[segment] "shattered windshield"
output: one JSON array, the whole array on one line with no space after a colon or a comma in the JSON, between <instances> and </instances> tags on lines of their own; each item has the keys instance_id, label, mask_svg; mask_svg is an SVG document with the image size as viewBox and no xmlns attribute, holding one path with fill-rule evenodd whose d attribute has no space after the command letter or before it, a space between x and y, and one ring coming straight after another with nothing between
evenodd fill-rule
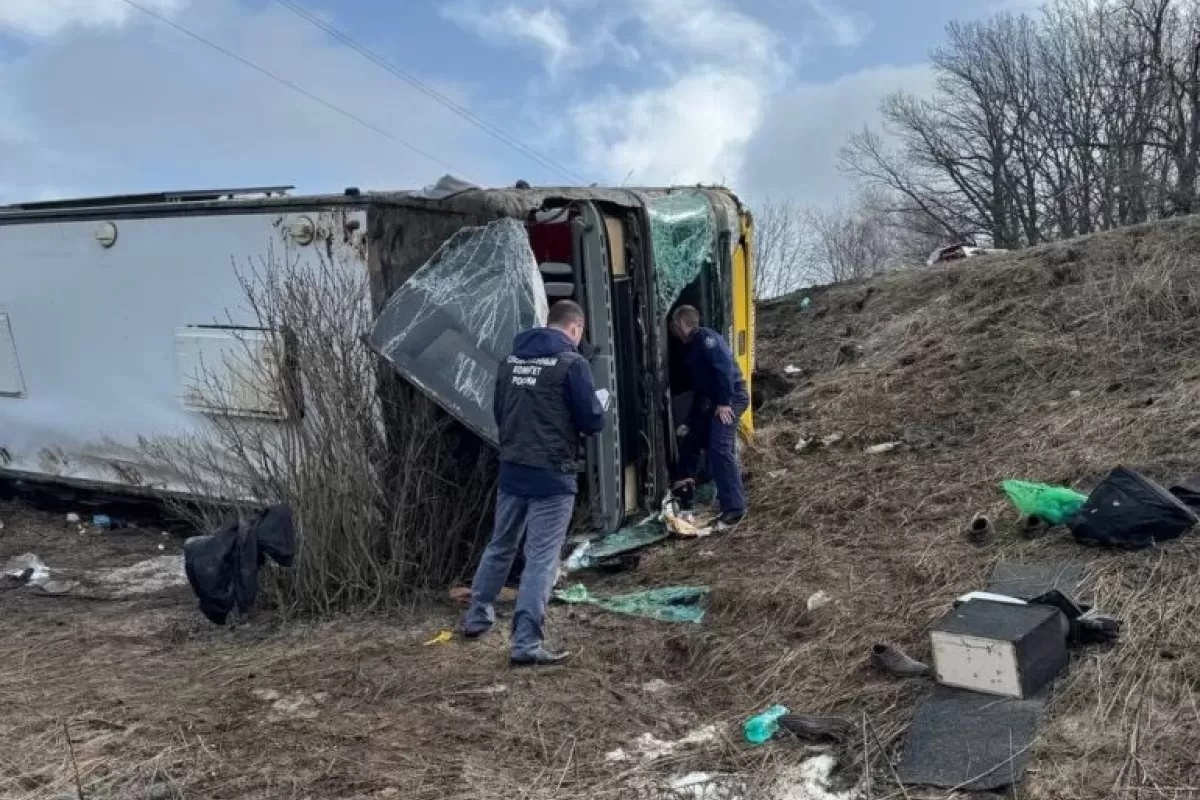
<instances>
[{"instance_id":1,"label":"shattered windshield","mask_svg":"<svg viewBox=\"0 0 1200 800\"><path fill-rule=\"evenodd\" d=\"M716 241L716 218L708 199L701 193L685 192L655 197L648 202L648 208L655 265L657 303L659 314L665 318L685 288L699 276L704 265L711 260Z\"/></svg>"},{"instance_id":2,"label":"shattered windshield","mask_svg":"<svg viewBox=\"0 0 1200 800\"><path fill-rule=\"evenodd\" d=\"M499 440L491 406L499 362L509 354L514 336L520 331L545 324L549 306L541 276L524 225L508 217L483 227L463 228L446 241L434 256L394 293L377 319L370 344L413 384L437 401L444 409L494 445Z\"/></svg>"}]
</instances>

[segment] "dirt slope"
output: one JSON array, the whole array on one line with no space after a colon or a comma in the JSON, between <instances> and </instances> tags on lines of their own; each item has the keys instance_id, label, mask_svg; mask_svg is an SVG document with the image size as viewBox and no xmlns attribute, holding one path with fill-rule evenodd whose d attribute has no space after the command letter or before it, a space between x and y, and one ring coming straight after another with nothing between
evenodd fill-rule
<instances>
[{"instance_id":1,"label":"dirt slope","mask_svg":"<svg viewBox=\"0 0 1200 800\"><path fill-rule=\"evenodd\" d=\"M503 635L476 644L422 645L457 619L458 608L439 604L400 618L282 624L267 612L237 630L215 629L198 617L184 591L120 603L27 597L19 591L0 592L7 656L0 664L0 797L53 798L75 790L76 770L89 798L663 798L670 783L699 771L740 785L730 793L678 797L797 798L809 750L792 741L752 750L740 745L738 726L746 715L778 701L797 711L840 714L874 731L868 749L874 797L898 797L884 753L895 759L907 723L929 685L875 674L866 663L871 642L890 639L927 658L927 631L958 593L981 587L997 559L1088 559L1095 603L1128 623L1121 645L1079 652L1056 691L1022 798L1180 798L1197 796L1200 743L1200 543L1190 537L1146 553L1120 555L1084 550L1064 536L1022 541L995 483L1018 476L1087 487L1122 462L1166 481L1200 472L1200 222L1185 220L811 292L807 310L795 296L760 309L759 366L803 369L796 390L767 404L749 457L754 514L739 530L718 538L670 544L647 553L636 573L586 579L598 593L672 584L710 584L714 599L703 625L669 625L556 605L549 634L578 653L571 668L516 674L505 667ZM1 507L0 559L42 548L65 567L117 559L128 548L157 554L158 533L143 540L66 534L57 519ZM862 776L863 742L835 750L834 788L849 788ZM1001 520L998 541L981 549L965 542L959 530L979 510ZM648 734L667 743L692 735L693 743L645 760L637 742ZM796 441L833 435L841 442L798 454ZM833 604L810 613L806 600L821 590ZM898 441L892 452L868 456L866 446Z\"/></svg>"}]
</instances>

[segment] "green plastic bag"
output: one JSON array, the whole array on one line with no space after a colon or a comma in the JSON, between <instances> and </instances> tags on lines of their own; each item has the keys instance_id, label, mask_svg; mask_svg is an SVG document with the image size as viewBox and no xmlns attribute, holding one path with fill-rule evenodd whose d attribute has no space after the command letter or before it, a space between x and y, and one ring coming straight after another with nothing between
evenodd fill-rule
<instances>
[{"instance_id":1,"label":"green plastic bag","mask_svg":"<svg viewBox=\"0 0 1200 800\"><path fill-rule=\"evenodd\" d=\"M1079 511L1087 500L1087 496L1069 488L1024 481L1010 480L1002 483L1001 487L1015 507L1025 516L1035 516L1052 525L1061 525Z\"/></svg>"},{"instance_id":2,"label":"green plastic bag","mask_svg":"<svg viewBox=\"0 0 1200 800\"><path fill-rule=\"evenodd\" d=\"M780 730L779 719L791 712L786 706L776 704L765 711L752 717L744 723L743 730L746 741L753 745L759 745L768 741Z\"/></svg>"},{"instance_id":3,"label":"green plastic bag","mask_svg":"<svg viewBox=\"0 0 1200 800\"><path fill-rule=\"evenodd\" d=\"M555 597L562 602L577 604L589 604L616 613L647 618L664 622L682 622L701 623L705 614L705 605L709 592L709 587L685 586L667 587L603 598L591 595L585 586L578 584L555 593Z\"/></svg>"}]
</instances>

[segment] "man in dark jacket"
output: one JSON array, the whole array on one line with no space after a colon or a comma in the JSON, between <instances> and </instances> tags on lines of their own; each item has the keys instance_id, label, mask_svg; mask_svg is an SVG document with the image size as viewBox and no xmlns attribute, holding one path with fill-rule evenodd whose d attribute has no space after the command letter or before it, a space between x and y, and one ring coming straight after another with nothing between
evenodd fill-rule
<instances>
[{"instance_id":1,"label":"man in dark jacket","mask_svg":"<svg viewBox=\"0 0 1200 800\"><path fill-rule=\"evenodd\" d=\"M680 461L675 474L681 478L676 488L694 478L701 450L707 448L709 471L716 486L721 515L715 527L720 530L735 525L746 515L747 504L736 454L737 423L750 404L745 381L728 345L717 332L700 326L700 314L694 307L685 305L676 309L671 316L671 331L686 347L686 361L693 388L693 399L680 449Z\"/></svg>"},{"instance_id":2,"label":"man in dark jacket","mask_svg":"<svg viewBox=\"0 0 1200 800\"><path fill-rule=\"evenodd\" d=\"M499 431L500 469L493 535L476 572L472 587L472 604L463 623L463 634L472 638L485 634L495 622L494 604L512 566L523 532L525 565L521 576L513 622L510 662L514 665L551 665L563 662L570 654L551 652L543 647L543 617L557 576L559 560L574 507L579 456L579 436L599 433L604 427L605 407L597 396L587 360L577 352L586 325L583 310L573 301L559 301L550 310L546 327L524 331L515 338L512 354L501 365L497 375L493 408Z\"/></svg>"}]
</instances>

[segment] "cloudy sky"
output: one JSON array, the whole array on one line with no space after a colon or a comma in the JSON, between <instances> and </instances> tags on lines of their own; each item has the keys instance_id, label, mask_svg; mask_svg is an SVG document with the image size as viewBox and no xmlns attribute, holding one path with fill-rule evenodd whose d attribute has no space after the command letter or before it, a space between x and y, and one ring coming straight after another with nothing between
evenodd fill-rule
<instances>
[{"instance_id":1,"label":"cloudy sky","mask_svg":"<svg viewBox=\"0 0 1200 800\"><path fill-rule=\"evenodd\" d=\"M848 191L837 171L837 153L848 133L876 120L879 98L897 89L925 92L931 80L922 63L949 20L992 14L1004 0L566 0L133 0L0 0L0 203L65 196L241 185L294 184L302 191L340 191L343 187L402 188L425 185L446 171L485 184L591 182L611 183L726 182L751 199L774 197L823 204ZM345 37L332 35L301 16L306 10ZM367 58L374 53L400 75Z\"/></svg>"}]
</instances>

